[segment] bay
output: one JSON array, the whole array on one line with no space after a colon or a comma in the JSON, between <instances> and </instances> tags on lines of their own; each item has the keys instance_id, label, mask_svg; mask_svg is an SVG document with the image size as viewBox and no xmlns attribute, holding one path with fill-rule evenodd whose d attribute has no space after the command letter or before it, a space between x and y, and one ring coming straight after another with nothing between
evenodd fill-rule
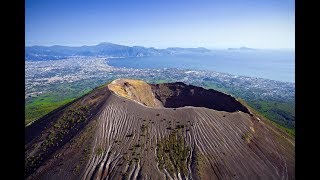
<instances>
[{"instance_id":1,"label":"bay","mask_svg":"<svg viewBox=\"0 0 320 180\"><path fill-rule=\"evenodd\" d=\"M136 57L116 58L108 59L108 65L115 66L113 67L144 69L172 68L196 70L206 70L245 76L262 78L286 82L295 82L295 58L293 50L248 50L244 51L230 50L212 50L214 51L203 53L184 53L160 56Z\"/></svg>"}]
</instances>

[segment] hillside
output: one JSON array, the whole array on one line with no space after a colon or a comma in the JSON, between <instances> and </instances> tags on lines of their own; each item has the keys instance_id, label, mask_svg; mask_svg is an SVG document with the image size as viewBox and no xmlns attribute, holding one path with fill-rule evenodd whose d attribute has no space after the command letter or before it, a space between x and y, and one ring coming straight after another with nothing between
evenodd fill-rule
<instances>
[{"instance_id":1,"label":"hillside","mask_svg":"<svg viewBox=\"0 0 320 180\"><path fill-rule=\"evenodd\" d=\"M118 79L109 84L95 89L90 93L50 113L27 127L25 143L26 151L26 169L25 174L27 179L233 179L295 179L294 175L295 165L294 139L272 124L259 117L231 96L214 90L207 90L202 88L181 83L148 84L142 81L126 79Z\"/></svg>"}]
</instances>

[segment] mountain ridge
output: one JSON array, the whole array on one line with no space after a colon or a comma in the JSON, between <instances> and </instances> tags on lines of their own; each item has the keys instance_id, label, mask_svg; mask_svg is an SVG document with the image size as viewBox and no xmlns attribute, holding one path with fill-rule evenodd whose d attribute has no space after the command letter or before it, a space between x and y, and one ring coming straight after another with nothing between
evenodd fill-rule
<instances>
[{"instance_id":1,"label":"mountain ridge","mask_svg":"<svg viewBox=\"0 0 320 180\"><path fill-rule=\"evenodd\" d=\"M96 45L88 46L63 46L59 45L47 46L26 46L25 49L26 53L25 54L25 58L27 61L56 60L66 58L72 56L96 56L117 57L135 57L148 56L167 55L176 53L205 52L210 52L210 50L202 47L194 48L175 48L157 49L153 47L133 46L128 46L111 43L107 42L103 42Z\"/></svg>"}]
</instances>

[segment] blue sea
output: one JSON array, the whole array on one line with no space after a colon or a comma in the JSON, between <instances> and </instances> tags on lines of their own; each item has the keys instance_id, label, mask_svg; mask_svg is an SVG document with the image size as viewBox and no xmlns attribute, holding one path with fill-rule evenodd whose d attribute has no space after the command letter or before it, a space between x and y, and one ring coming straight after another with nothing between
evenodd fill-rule
<instances>
[{"instance_id":1,"label":"blue sea","mask_svg":"<svg viewBox=\"0 0 320 180\"><path fill-rule=\"evenodd\" d=\"M295 57L294 50L238 50L214 50L214 51L203 53L188 53L171 55L161 56L140 57L120 58L116 58L108 59L108 64L115 67L121 67L142 69L147 68L151 69L166 68L191 69L192 70L206 70L227 73L234 75L238 75L263 78L287 82L295 82Z\"/></svg>"}]
</instances>

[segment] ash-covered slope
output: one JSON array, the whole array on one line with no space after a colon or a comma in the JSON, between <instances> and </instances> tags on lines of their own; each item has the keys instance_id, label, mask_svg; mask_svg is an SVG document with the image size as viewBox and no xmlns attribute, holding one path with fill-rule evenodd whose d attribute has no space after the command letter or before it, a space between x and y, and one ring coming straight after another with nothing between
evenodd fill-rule
<instances>
[{"instance_id":1,"label":"ash-covered slope","mask_svg":"<svg viewBox=\"0 0 320 180\"><path fill-rule=\"evenodd\" d=\"M294 179L294 139L290 137L267 121L252 114L240 103L233 98L217 92L208 92L204 89L177 83L150 86L146 83L139 81L122 79L114 82L108 86L103 86L67 106L48 115L26 129L26 152L27 164L26 178L31 179ZM210 104L210 101L204 101L203 107L190 107L200 105L191 103L200 101L192 101L194 95L199 98L216 93L214 104L225 102L228 106L223 105L219 106ZM179 103L173 103L175 98L179 99ZM32 136L27 135L32 131ZM165 108L171 106L176 108Z\"/></svg>"}]
</instances>

